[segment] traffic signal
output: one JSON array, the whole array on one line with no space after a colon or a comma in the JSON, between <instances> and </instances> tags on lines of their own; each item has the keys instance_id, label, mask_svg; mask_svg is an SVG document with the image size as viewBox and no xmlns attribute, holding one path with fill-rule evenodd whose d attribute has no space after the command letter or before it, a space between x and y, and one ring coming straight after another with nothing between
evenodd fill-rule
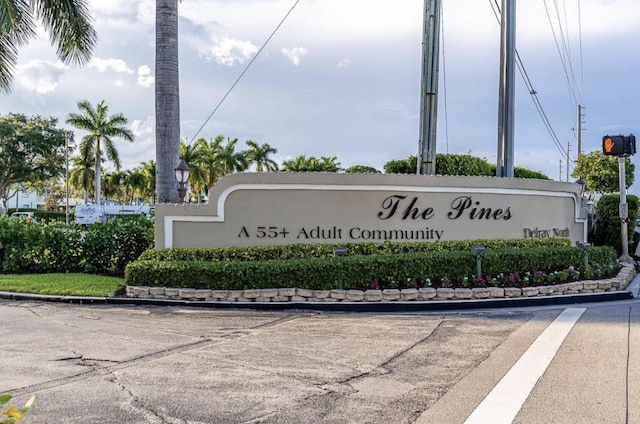
<instances>
[{"instance_id":1,"label":"traffic signal","mask_svg":"<svg viewBox=\"0 0 640 424\"><path fill-rule=\"evenodd\" d=\"M603 141L602 148L605 155L617 156L634 155L636 152L636 144L635 137L632 133L628 136L621 135L611 136L608 135L603 137Z\"/></svg>"}]
</instances>

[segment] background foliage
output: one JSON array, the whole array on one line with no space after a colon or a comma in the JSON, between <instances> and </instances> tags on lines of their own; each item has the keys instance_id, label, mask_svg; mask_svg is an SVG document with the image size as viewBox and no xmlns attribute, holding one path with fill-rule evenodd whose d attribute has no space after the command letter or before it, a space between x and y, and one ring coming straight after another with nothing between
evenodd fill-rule
<instances>
[{"instance_id":1,"label":"background foliage","mask_svg":"<svg viewBox=\"0 0 640 424\"><path fill-rule=\"evenodd\" d=\"M436 175L471 176L485 176L490 177L496 175L496 165L488 162L486 159L473 156L469 154L436 154ZM388 174L415 174L417 166L417 157L412 155L406 159L396 160L391 160L384 165L384 171ZM540 172L521 167L514 167L514 178L521 178L542 179L549 180L549 177Z\"/></svg>"},{"instance_id":2,"label":"background foliage","mask_svg":"<svg viewBox=\"0 0 640 424\"><path fill-rule=\"evenodd\" d=\"M595 151L584 155L579 156L572 174L574 178L582 177L585 182L585 192L589 194L589 198L593 200L595 193L604 194L619 192L620 188L619 177L619 166L617 157L604 155L601 151ZM628 188L633 184L635 167L630 158L626 156L625 161L625 186Z\"/></svg>"},{"instance_id":3,"label":"background foliage","mask_svg":"<svg viewBox=\"0 0 640 424\"><path fill-rule=\"evenodd\" d=\"M609 194L601 197L598 202L596 210L596 224L594 236L594 244L599 245L610 246L615 249L618 254L622 254L621 227L621 221L619 215L620 194ZM626 224L627 226L628 239L631 240L633 237L638 208L638 197L633 195L627 195L627 200L629 216ZM629 248L630 254L634 253Z\"/></svg>"},{"instance_id":4,"label":"background foliage","mask_svg":"<svg viewBox=\"0 0 640 424\"><path fill-rule=\"evenodd\" d=\"M141 253L153 245L153 224L144 218L126 220L110 221L107 225L95 224L85 227L72 223L68 228L63 222L53 221L27 222L23 219L17 219L0 216L0 270L5 273L41 273L64 272L107 273L121 274L128 263L139 257Z\"/></svg>"},{"instance_id":5,"label":"background foliage","mask_svg":"<svg viewBox=\"0 0 640 424\"><path fill-rule=\"evenodd\" d=\"M23 184L34 183L59 176L63 170L65 137L63 130L56 128L57 118L43 118L39 116L27 117L22 114L9 114L0 116L0 197L3 203L3 209L7 210L8 192L13 184Z\"/></svg>"}]
</instances>

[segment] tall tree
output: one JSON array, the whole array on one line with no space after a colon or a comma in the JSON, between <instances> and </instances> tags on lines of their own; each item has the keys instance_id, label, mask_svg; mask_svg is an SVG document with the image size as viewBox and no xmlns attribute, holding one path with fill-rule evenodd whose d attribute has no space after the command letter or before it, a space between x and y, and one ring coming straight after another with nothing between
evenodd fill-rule
<instances>
[{"instance_id":1,"label":"tall tree","mask_svg":"<svg viewBox=\"0 0 640 424\"><path fill-rule=\"evenodd\" d=\"M10 91L19 49L25 45L37 35L37 23L41 24L49 34L50 40L57 50L57 55L65 64L84 64L90 59L97 40L97 35L93 27L93 21L88 8L89 0L8 0L0 2L0 90L7 92Z\"/></svg>"},{"instance_id":2,"label":"tall tree","mask_svg":"<svg viewBox=\"0 0 640 424\"><path fill-rule=\"evenodd\" d=\"M80 145L81 154L88 156L89 152L93 152L95 159L95 190L96 204L100 204L100 197L101 193L100 184L101 162L103 144L106 155L114 164L118 172L121 166L117 149L116 149L112 139L117 137L133 143L134 137L131 131L125 127L127 120L122 114L115 114L108 117L108 107L103 100L94 108L88 100L80 100L77 105L81 112L80 114L75 113L71 113L66 122L74 127L89 132L83 138Z\"/></svg>"},{"instance_id":3,"label":"tall tree","mask_svg":"<svg viewBox=\"0 0 640 424\"><path fill-rule=\"evenodd\" d=\"M103 199L116 199L120 203L126 199L126 195L124 186L125 172L121 171L115 171L111 172L105 173L101 176L101 195Z\"/></svg>"},{"instance_id":4,"label":"tall tree","mask_svg":"<svg viewBox=\"0 0 640 424\"><path fill-rule=\"evenodd\" d=\"M95 178L95 158L91 155L83 155L83 152L80 152L80 155L71 158L72 168L69 175L69 185L77 189L82 189L84 192L84 203L89 204L90 190Z\"/></svg>"},{"instance_id":5,"label":"tall tree","mask_svg":"<svg viewBox=\"0 0 640 424\"><path fill-rule=\"evenodd\" d=\"M197 143L198 147L202 151L201 156L201 162L207 174L207 188L211 189L216 182L225 175L246 170L248 167L248 160L242 152L235 152L235 146L238 140L227 138L226 144L222 144L226 139L220 134L215 139L208 143L203 139L199 139Z\"/></svg>"},{"instance_id":6,"label":"tall tree","mask_svg":"<svg viewBox=\"0 0 640 424\"><path fill-rule=\"evenodd\" d=\"M216 158L220 172L219 179L223 176L231 174L235 172L240 172L244 171L248 168L249 164L247 157L245 156L243 152L237 152L235 149L238 139L236 138L232 139L228 138L225 145L221 144L222 137L218 137L213 142L220 143L219 146Z\"/></svg>"},{"instance_id":7,"label":"tall tree","mask_svg":"<svg viewBox=\"0 0 640 424\"><path fill-rule=\"evenodd\" d=\"M208 177L207 168L203 160L204 151L207 147L207 143L204 138L200 138L195 143L187 144L182 141L180 143L179 150L180 158L185 161L186 165L190 168L189 183L191 190L191 192L196 194L198 203L200 203L202 193L207 189Z\"/></svg>"},{"instance_id":8,"label":"tall tree","mask_svg":"<svg viewBox=\"0 0 640 424\"><path fill-rule=\"evenodd\" d=\"M595 193L606 194L618 192L620 188L619 177L619 166L617 157L604 155L601 150L597 150L584 155L579 156L572 174L574 178L582 177L585 182L584 190L590 199L594 199ZM625 187L628 188L633 184L635 167L630 158L626 156L625 161Z\"/></svg>"},{"instance_id":9,"label":"tall tree","mask_svg":"<svg viewBox=\"0 0 640 424\"><path fill-rule=\"evenodd\" d=\"M261 145L251 140L245 141L249 149L244 152L246 158L248 159L249 165L255 164L257 173L265 171L270 172L278 170L278 164L269 157L278 151L265 142Z\"/></svg>"},{"instance_id":10,"label":"tall tree","mask_svg":"<svg viewBox=\"0 0 640 424\"><path fill-rule=\"evenodd\" d=\"M156 162L153 160L151 160L146 162L142 162L139 168L145 177L146 182L144 192L144 196L148 198L151 204L155 204L156 186Z\"/></svg>"},{"instance_id":11,"label":"tall tree","mask_svg":"<svg viewBox=\"0 0 640 424\"><path fill-rule=\"evenodd\" d=\"M133 204L137 203L138 199L143 195L146 183L144 174L138 169L134 169L133 171L127 171L124 179L125 187L128 197L128 201Z\"/></svg>"},{"instance_id":12,"label":"tall tree","mask_svg":"<svg viewBox=\"0 0 640 424\"><path fill-rule=\"evenodd\" d=\"M155 79L156 149L157 179L156 186L159 203L178 201L177 182L175 178L175 169L179 163L180 117L179 88L178 33L178 0L156 0L156 46Z\"/></svg>"},{"instance_id":13,"label":"tall tree","mask_svg":"<svg viewBox=\"0 0 640 424\"><path fill-rule=\"evenodd\" d=\"M21 114L9 114L0 118L0 194L3 204L3 209L6 213L6 205L9 187L14 184L34 182L61 175L64 171L64 160L63 151L65 143L64 131L56 128L57 118L28 117Z\"/></svg>"},{"instance_id":14,"label":"tall tree","mask_svg":"<svg viewBox=\"0 0 640 424\"><path fill-rule=\"evenodd\" d=\"M282 169L287 172L337 172L340 165L337 161L337 156L327 157L322 157L319 159L313 156L307 158L304 154L293 159L283 162Z\"/></svg>"}]
</instances>

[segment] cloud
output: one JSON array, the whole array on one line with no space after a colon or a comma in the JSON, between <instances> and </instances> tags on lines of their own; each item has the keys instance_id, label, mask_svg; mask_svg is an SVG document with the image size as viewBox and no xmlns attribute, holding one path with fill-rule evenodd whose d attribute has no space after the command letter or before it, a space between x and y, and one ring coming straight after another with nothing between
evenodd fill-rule
<instances>
[{"instance_id":1,"label":"cloud","mask_svg":"<svg viewBox=\"0 0 640 424\"><path fill-rule=\"evenodd\" d=\"M213 46L209 46L204 49L200 48L200 54L205 57L207 61L214 61L219 64L231 67L232 66L243 63L257 53L258 49L251 41L244 41L225 37L221 38L215 37L213 40Z\"/></svg>"},{"instance_id":2,"label":"cloud","mask_svg":"<svg viewBox=\"0 0 640 424\"><path fill-rule=\"evenodd\" d=\"M376 106L376 109L382 114L390 117L399 118L407 118L410 116L406 106L403 104L391 102L384 102L386 103L381 103Z\"/></svg>"},{"instance_id":3,"label":"cloud","mask_svg":"<svg viewBox=\"0 0 640 424\"><path fill-rule=\"evenodd\" d=\"M155 117L150 116L143 120L136 120L138 119L132 121L130 126L131 130L135 137L149 137L155 135Z\"/></svg>"},{"instance_id":4,"label":"cloud","mask_svg":"<svg viewBox=\"0 0 640 424\"><path fill-rule=\"evenodd\" d=\"M129 68L124 60L111 58L107 59L93 58L90 62L88 66L98 69L100 72L104 72L108 70L111 70L117 73L125 73L132 74L135 72Z\"/></svg>"},{"instance_id":5,"label":"cloud","mask_svg":"<svg viewBox=\"0 0 640 424\"><path fill-rule=\"evenodd\" d=\"M339 61L337 65L337 68L340 69L348 69L351 65L352 61L348 58L346 58L344 59Z\"/></svg>"},{"instance_id":6,"label":"cloud","mask_svg":"<svg viewBox=\"0 0 640 424\"><path fill-rule=\"evenodd\" d=\"M130 128L135 137L134 143L125 143L127 142L118 143L118 148L122 162L123 169L133 169L142 163L151 160L155 160L155 116L147 116L142 119L135 119L131 121Z\"/></svg>"},{"instance_id":7,"label":"cloud","mask_svg":"<svg viewBox=\"0 0 640 424\"><path fill-rule=\"evenodd\" d=\"M31 91L36 91L37 93L44 94L55 90L59 83L62 75L67 67L59 61L55 63L44 60L32 60L24 65L17 65L15 77L16 82Z\"/></svg>"},{"instance_id":8,"label":"cloud","mask_svg":"<svg viewBox=\"0 0 640 424\"><path fill-rule=\"evenodd\" d=\"M289 58L294 66L299 66L300 62L301 56L305 56L308 55L308 50L303 47L297 47L290 49L286 48L282 48L281 51L287 58Z\"/></svg>"},{"instance_id":9,"label":"cloud","mask_svg":"<svg viewBox=\"0 0 640 424\"><path fill-rule=\"evenodd\" d=\"M148 65L143 65L138 68L137 75L138 73L137 82L140 86L147 88L151 87L155 81L155 77L151 74L151 70Z\"/></svg>"}]
</instances>

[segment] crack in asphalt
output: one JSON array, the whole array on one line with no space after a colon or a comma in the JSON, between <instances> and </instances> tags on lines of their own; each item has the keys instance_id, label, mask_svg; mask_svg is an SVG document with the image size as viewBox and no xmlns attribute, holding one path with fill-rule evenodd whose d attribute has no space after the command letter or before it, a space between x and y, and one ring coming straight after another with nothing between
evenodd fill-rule
<instances>
[{"instance_id":1,"label":"crack in asphalt","mask_svg":"<svg viewBox=\"0 0 640 424\"><path fill-rule=\"evenodd\" d=\"M187 424L187 421L174 417L165 417L159 412L149 407L128 388L123 384L113 370L97 365L105 370L110 377L105 380L113 383L118 386L121 390L129 399L129 404L132 409L140 412L148 418L148 414L152 416L152 418L157 418L163 424L170 424L178 420L182 423Z\"/></svg>"},{"instance_id":2,"label":"crack in asphalt","mask_svg":"<svg viewBox=\"0 0 640 424\"><path fill-rule=\"evenodd\" d=\"M251 335L250 331L234 329L219 335L215 338L205 338L192 342L158 350L154 352L137 356L123 361L118 361L103 359L90 358L73 351L74 356L55 359L53 361L70 361L77 360L81 361L81 365L90 367L90 369L73 375L55 379L46 382L10 389L14 396L24 395L63 386L74 382L108 374L140 364L173 355L183 353L212 344L220 343L224 339L241 337ZM248 330L252 330L271 327L297 319L298 315L288 315L266 323L262 323L248 328ZM76 326L47 317L35 311L30 307L26 307L27 310L42 319L69 327L76 328L103 335L109 335L99 331L91 330ZM114 365L103 366L97 362L110 362ZM120 338L129 341L130 339Z\"/></svg>"},{"instance_id":3,"label":"crack in asphalt","mask_svg":"<svg viewBox=\"0 0 640 424\"><path fill-rule=\"evenodd\" d=\"M372 370L359 373L337 382L340 384L348 384L352 381L371 375L378 374L378 375L387 373L385 367L420 344L426 341L448 320L443 318L428 334L411 344L390 356L374 367Z\"/></svg>"},{"instance_id":4,"label":"crack in asphalt","mask_svg":"<svg viewBox=\"0 0 640 424\"><path fill-rule=\"evenodd\" d=\"M215 342L211 339L205 339L172 347L147 354L142 355L107 366L98 366L98 364L92 364L92 369L78 373L73 375L51 380L46 382L36 384L8 390L16 395L25 395L66 385L73 382L97 376L101 376L105 375L105 369L109 373L131 367L143 363L169 356L196 348Z\"/></svg>"}]
</instances>

